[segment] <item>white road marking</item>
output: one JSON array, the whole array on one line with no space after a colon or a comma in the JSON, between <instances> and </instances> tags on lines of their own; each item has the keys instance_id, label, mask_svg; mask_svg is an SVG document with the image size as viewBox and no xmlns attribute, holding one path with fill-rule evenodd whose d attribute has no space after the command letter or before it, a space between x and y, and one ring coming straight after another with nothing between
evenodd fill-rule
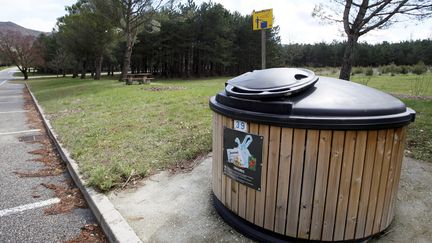
<instances>
[{"instance_id":1,"label":"white road marking","mask_svg":"<svg viewBox=\"0 0 432 243\"><path fill-rule=\"evenodd\" d=\"M21 103L21 101L0 101L0 104L9 103Z\"/></svg>"},{"instance_id":2,"label":"white road marking","mask_svg":"<svg viewBox=\"0 0 432 243\"><path fill-rule=\"evenodd\" d=\"M58 198L53 198L51 199L39 202L23 205L16 207L8 209L0 210L0 217L7 216L13 214L19 213L25 211L42 207L48 206L60 202L60 199Z\"/></svg>"},{"instance_id":3,"label":"white road marking","mask_svg":"<svg viewBox=\"0 0 432 243\"><path fill-rule=\"evenodd\" d=\"M28 111L26 110L19 110L15 111L12 111L0 112L0 114L17 113L24 113Z\"/></svg>"},{"instance_id":4,"label":"white road marking","mask_svg":"<svg viewBox=\"0 0 432 243\"><path fill-rule=\"evenodd\" d=\"M42 130L40 129L30 129L32 130L18 131L14 132L10 132L0 133L0 135L10 135L24 133L36 132L40 132Z\"/></svg>"},{"instance_id":5,"label":"white road marking","mask_svg":"<svg viewBox=\"0 0 432 243\"><path fill-rule=\"evenodd\" d=\"M6 80L4 80L4 81L0 83L0 87L1 86L8 81Z\"/></svg>"}]
</instances>

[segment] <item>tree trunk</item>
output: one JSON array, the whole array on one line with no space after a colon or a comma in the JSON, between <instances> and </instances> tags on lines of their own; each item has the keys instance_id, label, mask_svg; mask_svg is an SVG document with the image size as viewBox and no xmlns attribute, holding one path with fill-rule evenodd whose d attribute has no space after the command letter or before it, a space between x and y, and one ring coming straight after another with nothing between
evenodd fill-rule
<instances>
[{"instance_id":1,"label":"tree trunk","mask_svg":"<svg viewBox=\"0 0 432 243\"><path fill-rule=\"evenodd\" d=\"M27 70L23 69L22 72L24 76L24 80L28 80L28 74Z\"/></svg>"},{"instance_id":2,"label":"tree trunk","mask_svg":"<svg viewBox=\"0 0 432 243\"><path fill-rule=\"evenodd\" d=\"M100 80L101 76L102 65L103 61L103 57L102 55L96 59L95 67L96 71L95 69L95 75L94 79L96 80Z\"/></svg>"},{"instance_id":3,"label":"tree trunk","mask_svg":"<svg viewBox=\"0 0 432 243\"><path fill-rule=\"evenodd\" d=\"M340 73L339 78L345 80L349 81L350 79L351 72L352 68L352 64L354 55L353 54L355 46L357 43L359 37L358 35L350 34L352 35L348 35L348 39L346 45L343 59Z\"/></svg>"},{"instance_id":4,"label":"tree trunk","mask_svg":"<svg viewBox=\"0 0 432 243\"><path fill-rule=\"evenodd\" d=\"M126 77L130 67L130 61L132 52L133 44L133 38L134 40L133 32L132 34L130 30L126 35L126 48L123 59L123 63L121 75L119 81L125 81L126 79Z\"/></svg>"},{"instance_id":5,"label":"tree trunk","mask_svg":"<svg viewBox=\"0 0 432 243\"><path fill-rule=\"evenodd\" d=\"M85 79L86 75L86 62L84 61L82 65L81 76L80 77L81 79Z\"/></svg>"}]
</instances>

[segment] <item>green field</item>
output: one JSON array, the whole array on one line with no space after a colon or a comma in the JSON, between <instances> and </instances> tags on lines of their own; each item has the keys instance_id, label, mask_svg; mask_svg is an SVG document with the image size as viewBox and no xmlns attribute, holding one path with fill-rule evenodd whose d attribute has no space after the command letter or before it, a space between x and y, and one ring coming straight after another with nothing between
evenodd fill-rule
<instances>
[{"instance_id":1,"label":"green field","mask_svg":"<svg viewBox=\"0 0 432 243\"><path fill-rule=\"evenodd\" d=\"M151 173L174 165L179 162L192 159L211 150L211 113L208 108L208 99L217 91L223 89L225 78L193 81L174 81L155 82L150 85L140 85L126 86L122 83L112 80L104 80L98 81L66 78L61 79L31 80L29 84L50 118L61 139L71 151L72 155L79 163L90 184L104 191L118 185L124 181L132 174L138 177L144 177Z\"/></svg>"},{"instance_id":2,"label":"green field","mask_svg":"<svg viewBox=\"0 0 432 243\"><path fill-rule=\"evenodd\" d=\"M120 185L130 176L139 178L175 165L180 162L190 160L211 150L211 113L208 107L208 99L222 89L227 78L192 80L174 80L158 81L148 85L137 85L127 86L115 80L84 80L68 78L31 80L29 85L46 111L61 140L72 153L73 158L78 161L90 185L104 191ZM417 99L403 99L409 106L417 111L417 121L410 126L407 147L410 155L417 159L432 160L432 99L421 100ZM410 94L412 75L405 76L374 76L367 85L379 88L388 92ZM429 89L425 94L432 95Z\"/></svg>"}]
</instances>

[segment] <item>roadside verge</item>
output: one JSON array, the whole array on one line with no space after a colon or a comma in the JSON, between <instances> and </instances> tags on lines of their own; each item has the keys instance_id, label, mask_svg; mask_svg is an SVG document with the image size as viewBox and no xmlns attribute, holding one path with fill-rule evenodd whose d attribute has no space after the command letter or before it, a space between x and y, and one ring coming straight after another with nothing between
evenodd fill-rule
<instances>
[{"instance_id":1,"label":"roadside verge","mask_svg":"<svg viewBox=\"0 0 432 243\"><path fill-rule=\"evenodd\" d=\"M130 243L141 242L139 238L123 217L115 208L108 198L105 195L85 186L86 184L84 179L79 170L77 162L70 157L70 154L58 140L58 136L52 127L49 121L46 117L42 108L26 83L25 84L26 88L35 104L49 135L57 149L62 159L66 164L69 172L75 183L84 196L90 208L110 242L126 242Z\"/></svg>"}]
</instances>

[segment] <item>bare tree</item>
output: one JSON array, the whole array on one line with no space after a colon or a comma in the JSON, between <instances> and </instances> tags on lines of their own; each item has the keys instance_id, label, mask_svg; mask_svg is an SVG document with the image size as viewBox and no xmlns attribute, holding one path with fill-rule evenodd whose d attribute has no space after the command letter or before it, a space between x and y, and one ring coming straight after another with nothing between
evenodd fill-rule
<instances>
[{"instance_id":1,"label":"bare tree","mask_svg":"<svg viewBox=\"0 0 432 243\"><path fill-rule=\"evenodd\" d=\"M37 62L40 57L39 52L34 44L36 39L34 36L25 36L18 32L13 31L9 31L4 34L0 34L0 54L3 58L7 60L12 64L16 65L23 74L26 81L28 78L28 72L29 68Z\"/></svg>"},{"instance_id":2,"label":"bare tree","mask_svg":"<svg viewBox=\"0 0 432 243\"><path fill-rule=\"evenodd\" d=\"M321 4L316 6L312 15L326 21L333 23L342 23L344 31L347 36L347 41L340 74L339 79L350 80L354 49L358 41L359 37L375 29L380 29L387 28L395 23L406 20L421 20L432 16L432 0L341 0L332 0L330 3L325 5Z\"/></svg>"}]
</instances>

